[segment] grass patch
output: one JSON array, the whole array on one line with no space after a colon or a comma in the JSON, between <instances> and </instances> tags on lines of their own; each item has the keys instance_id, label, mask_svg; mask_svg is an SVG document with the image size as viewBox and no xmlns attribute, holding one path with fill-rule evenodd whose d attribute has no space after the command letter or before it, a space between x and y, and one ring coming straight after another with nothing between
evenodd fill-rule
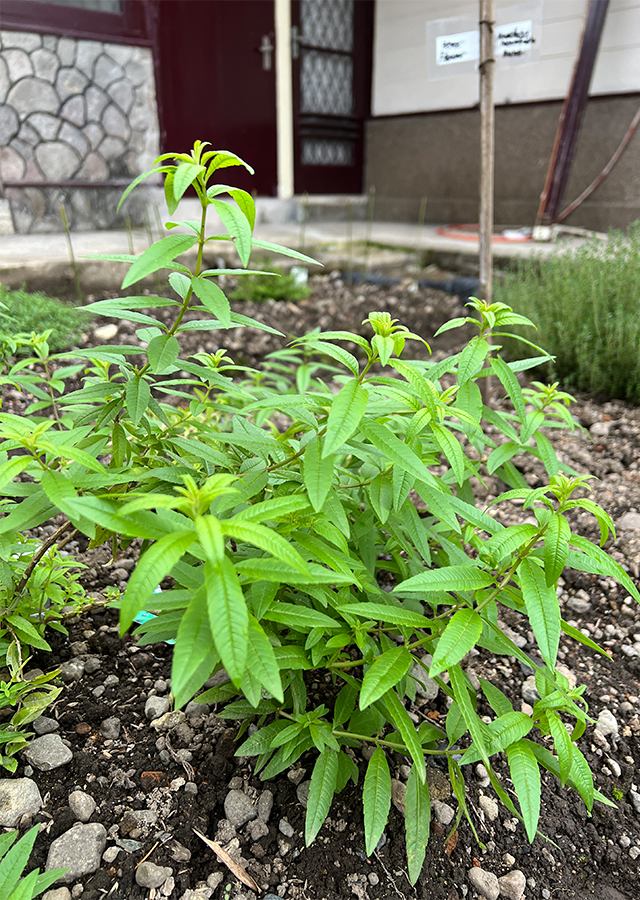
<instances>
[{"instance_id":1,"label":"grass patch","mask_svg":"<svg viewBox=\"0 0 640 900\"><path fill-rule=\"evenodd\" d=\"M12 336L22 334L41 333L50 329L52 333L48 340L51 351L58 352L72 347L78 340L83 330L90 322L89 314L57 299L51 298L40 292L31 293L22 288L13 291L0 284L0 332Z\"/></svg>"},{"instance_id":2,"label":"grass patch","mask_svg":"<svg viewBox=\"0 0 640 900\"><path fill-rule=\"evenodd\" d=\"M264 302L271 299L278 301L282 300L295 301L307 299L312 292L307 285L296 280L295 271L286 272L280 267L271 266L268 262L264 265L260 264L262 269L274 273L273 275L260 274L243 276L238 281L238 287L228 295L230 300L241 301Z\"/></svg>"},{"instance_id":3,"label":"grass patch","mask_svg":"<svg viewBox=\"0 0 640 900\"><path fill-rule=\"evenodd\" d=\"M640 223L635 223L626 235L612 231L606 244L594 239L575 251L556 252L545 259L522 260L495 290L494 299L506 303L516 311L530 318L538 327L538 335L532 336L531 329L522 329L519 333L543 347L557 359L546 368L545 375L569 389L621 399L636 403L640 402ZM514 341L505 340L505 351L513 358L525 357L529 348Z\"/></svg>"}]
</instances>

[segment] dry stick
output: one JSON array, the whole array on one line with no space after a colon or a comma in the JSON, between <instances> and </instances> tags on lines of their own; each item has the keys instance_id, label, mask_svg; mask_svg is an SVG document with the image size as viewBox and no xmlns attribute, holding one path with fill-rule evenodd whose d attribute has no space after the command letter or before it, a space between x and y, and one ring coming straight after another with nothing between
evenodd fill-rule
<instances>
[{"instance_id":1,"label":"dry stick","mask_svg":"<svg viewBox=\"0 0 640 900\"><path fill-rule=\"evenodd\" d=\"M60 203L60 211L68 245L71 263L74 275L74 279L77 297L80 304L84 306L84 298L79 279L79 273L73 250L71 236L65 209L64 203Z\"/></svg>"},{"instance_id":2,"label":"dry stick","mask_svg":"<svg viewBox=\"0 0 640 900\"><path fill-rule=\"evenodd\" d=\"M480 299L490 304L492 299L492 285L493 269L492 244L494 209L494 168L495 150L494 71L495 65L494 48L495 0L480 0L480 85L481 147L480 200L479 231L479 287ZM491 388L490 377L486 376L480 380L480 388L484 406L489 406L491 401ZM485 335L490 343L490 333Z\"/></svg>"},{"instance_id":3,"label":"dry stick","mask_svg":"<svg viewBox=\"0 0 640 900\"><path fill-rule=\"evenodd\" d=\"M375 187L373 184L369 189L368 195L367 214L367 223L365 237L365 243L363 265L363 281L368 274L369 256L370 245L372 238L372 231L375 206Z\"/></svg>"},{"instance_id":4,"label":"dry stick","mask_svg":"<svg viewBox=\"0 0 640 900\"><path fill-rule=\"evenodd\" d=\"M35 553L27 567L23 576L16 589L16 593L21 593L34 569L48 550L52 547L71 525L71 522L67 521L54 532L41 546L39 550Z\"/></svg>"},{"instance_id":5,"label":"dry stick","mask_svg":"<svg viewBox=\"0 0 640 900\"><path fill-rule=\"evenodd\" d=\"M301 252L304 252L305 248L306 228L308 211L309 193L305 191L302 196L301 220L300 225L299 246Z\"/></svg>"}]
</instances>

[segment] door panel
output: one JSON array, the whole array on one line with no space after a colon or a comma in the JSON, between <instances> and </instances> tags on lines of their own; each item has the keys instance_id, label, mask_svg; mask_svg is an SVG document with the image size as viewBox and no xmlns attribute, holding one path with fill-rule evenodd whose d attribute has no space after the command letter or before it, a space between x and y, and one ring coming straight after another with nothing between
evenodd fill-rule
<instances>
[{"instance_id":1,"label":"door panel","mask_svg":"<svg viewBox=\"0 0 640 900\"><path fill-rule=\"evenodd\" d=\"M159 63L156 67L158 99L163 151L189 151L195 139L210 141L213 149L225 149L236 153L256 170L254 178L240 168L230 170L229 178L232 183L262 195L277 195L277 167L275 69L273 54L261 52L260 47L274 43L274 0L158 0L155 4L157 33L156 48Z\"/></svg>"},{"instance_id":2,"label":"door panel","mask_svg":"<svg viewBox=\"0 0 640 900\"><path fill-rule=\"evenodd\" d=\"M364 122L370 111L371 56L373 7L371 0L294 0L292 7L293 36L292 43L294 87L294 121L295 181L296 193L361 193L363 180L363 138Z\"/></svg>"}]
</instances>

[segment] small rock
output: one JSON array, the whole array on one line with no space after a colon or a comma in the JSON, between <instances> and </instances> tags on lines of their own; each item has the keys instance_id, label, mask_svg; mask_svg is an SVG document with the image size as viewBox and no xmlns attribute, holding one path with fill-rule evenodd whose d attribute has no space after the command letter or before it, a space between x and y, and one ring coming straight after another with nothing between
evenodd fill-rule
<instances>
[{"instance_id":1,"label":"small rock","mask_svg":"<svg viewBox=\"0 0 640 900\"><path fill-rule=\"evenodd\" d=\"M623 515L616 523L616 527L621 530L633 530L640 531L640 513L628 512Z\"/></svg>"},{"instance_id":2,"label":"small rock","mask_svg":"<svg viewBox=\"0 0 640 900\"><path fill-rule=\"evenodd\" d=\"M69 648L72 656L75 657L81 656L84 654L88 654L89 650L88 644L84 641L74 641L70 643Z\"/></svg>"},{"instance_id":3,"label":"small rock","mask_svg":"<svg viewBox=\"0 0 640 900\"><path fill-rule=\"evenodd\" d=\"M151 721L159 718L168 712L171 707L171 701L169 697L155 695L149 697L145 704L145 717Z\"/></svg>"},{"instance_id":4,"label":"small rock","mask_svg":"<svg viewBox=\"0 0 640 900\"><path fill-rule=\"evenodd\" d=\"M36 734L36 735L41 736L52 733L59 730L59 723L54 719L45 716L41 716L34 720L31 726Z\"/></svg>"},{"instance_id":5,"label":"small rock","mask_svg":"<svg viewBox=\"0 0 640 900\"><path fill-rule=\"evenodd\" d=\"M75 658L63 663L60 667L60 676L65 682L70 683L81 679L81 678L84 673L84 663L81 659Z\"/></svg>"},{"instance_id":6,"label":"small rock","mask_svg":"<svg viewBox=\"0 0 640 900\"><path fill-rule=\"evenodd\" d=\"M153 863L148 861L144 861L137 867L135 876L136 882L139 886L150 889L160 887L173 873L173 869L169 867L158 866Z\"/></svg>"},{"instance_id":7,"label":"small rock","mask_svg":"<svg viewBox=\"0 0 640 900\"><path fill-rule=\"evenodd\" d=\"M640 848L636 846L634 846L629 849L629 856L630 856L632 860L636 860L640 855Z\"/></svg>"},{"instance_id":8,"label":"small rock","mask_svg":"<svg viewBox=\"0 0 640 900\"><path fill-rule=\"evenodd\" d=\"M591 426L589 430L591 435L598 438L608 436L610 431L611 426L611 422L598 421Z\"/></svg>"},{"instance_id":9,"label":"small rock","mask_svg":"<svg viewBox=\"0 0 640 900\"><path fill-rule=\"evenodd\" d=\"M97 657L89 657L84 660L84 670L86 674L93 674L100 670L102 664L100 659Z\"/></svg>"},{"instance_id":10,"label":"small rock","mask_svg":"<svg viewBox=\"0 0 640 900\"><path fill-rule=\"evenodd\" d=\"M290 838L294 836L294 830L290 823L285 819L281 819L279 823L279 830L285 837Z\"/></svg>"},{"instance_id":11,"label":"small rock","mask_svg":"<svg viewBox=\"0 0 640 900\"><path fill-rule=\"evenodd\" d=\"M58 868L68 868L67 872L60 876L58 880L68 884L86 875L94 873L99 868L102 855L105 849L107 834L105 827L98 823L76 825L52 842L49 849L46 866L46 871Z\"/></svg>"},{"instance_id":12,"label":"small rock","mask_svg":"<svg viewBox=\"0 0 640 900\"><path fill-rule=\"evenodd\" d=\"M169 876L162 885L160 889L160 894L165 897L169 897L173 892L175 888L175 880L173 876Z\"/></svg>"},{"instance_id":13,"label":"small rock","mask_svg":"<svg viewBox=\"0 0 640 900\"><path fill-rule=\"evenodd\" d=\"M252 841L254 842L258 841L269 833L269 829L266 823L259 818L248 823L247 829Z\"/></svg>"},{"instance_id":14,"label":"small rock","mask_svg":"<svg viewBox=\"0 0 640 900\"><path fill-rule=\"evenodd\" d=\"M186 720L185 713L181 710L172 710L159 717L151 722L151 726L157 731L169 731L176 727Z\"/></svg>"},{"instance_id":15,"label":"small rock","mask_svg":"<svg viewBox=\"0 0 640 900\"><path fill-rule=\"evenodd\" d=\"M112 322L94 329L94 336L101 341L106 341L112 339L118 335L118 326Z\"/></svg>"},{"instance_id":16,"label":"small rock","mask_svg":"<svg viewBox=\"0 0 640 900\"><path fill-rule=\"evenodd\" d=\"M113 846L108 848L104 852L102 857L103 861L109 865L114 862L117 857L119 853L121 848L117 846Z\"/></svg>"},{"instance_id":17,"label":"small rock","mask_svg":"<svg viewBox=\"0 0 640 900\"><path fill-rule=\"evenodd\" d=\"M111 674L104 679L103 685L107 688L113 687L119 684L120 680L118 676Z\"/></svg>"},{"instance_id":18,"label":"small rock","mask_svg":"<svg viewBox=\"0 0 640 900\"><path fill-rule=\"evenodd\" d=\"M379 884L379 877L375 872L371 872L368 876L368 880L371 885L375 886Z\"/></svg>"},{"instance_id":19,"label":"small rock","mask_svg":"<svg viewBox=\"0 0 640 900\"><path fill-rule=\"evenodd\" d=\"M24 815L35 815L42 808L42 799L38 787L34 781L28 778L19 778L15 779L0 779L0 826L14 828Z\"/></svg>"},{"instance_id":20,"label":"small rock","mask_svg":"<svg viewBox=\"0 0 640 900\"><path fill-rule=\"evenodd\" d=\"M248 796L241 791L237 790L232 790L227 795L224 802L225 816L234 827L239 828L251 820L257 818L257 812L252 802Z\"/></svg>"},{"instance_id":21,"label":"small rock","mask_svg":"<svg viewBox=\"0 0 640 900\"><path fill-rule=\"evenodd\" d=\"M190 701L185 708L185 712L186 716L193 719L197 719L205 717L209 714L210 708L207 704L194 701Z\"/></svg>"},{"instance_id":22,"label":"small rock","mask_svg":"<svg viewBox=\"0 0 640 900\"><path fill-rule=\"evenodd\" d=\"M479 805L485 814L486 817L491 821L495 821L498 817L499 812L498 805L495 800L482 794L479 798Z\"/></svg>"},{"instance_id":23,"label":"small rock","mask_svg":"<svg viewBox=\"0 0 640 900\"><path fill-rule=\"evenodd\" d=\"M590 611L591 607L590 601L576 595L571 597L570 597L566 604L570 609L579 614L584 614Z\"/></svg>"},{"instance_id":24,"label":"small rock","mask_svg":"<svg viewBox=\"0 0 640 900\"><path fill-rule=\"evenodd\" d=\"M236 838L236 828L226 819L221 819L218 823L217 831L214 839L219 843L223 844L227 844Z\"/></svg>"},{"instance_id":25,"label":"small rock","mask_svg":"<svg viewBox=\"0 0 640 900\"><path fill-rule=\"evenodd\" d=\"M535 676L531 675L523 683L521 689L521 694L524 701L532 705L540 698L535 683Z\"/></svg>"},{"instance_id":26,"label":"small rock","mask_svg":"<svg viewBox=\"0 0 640 900\"><path fill-rule=\"evenodd\" d=\"M498 879L500 895L508 900L522 900L526 885L526 879L523 872L516 869L506 874Z\"/></svg>"},{"instance_id":27,"label":"small rock","mask_svg":"<svg viewBox=\"0 0 640 900\"><path fill-rule=\"evenodd\" d=\"M455 816L455 810L448 804L434 799L432 802L432 808L438 823L444 826L449 825Z\"/></svg>"},{"instance_id":28,"label":"small rock","mask_svg":"<svg viewBox=\"0 0 640 900\"><path fill-rule=\"evenodd\" d=\"M404 816L405 814L405 805L406 785L397 779L391 779L391 796L393 804L400 813Z\"/></svg>"},{"instance_id":29,"label":"small rock","mask_svg":"<svg viewBox=\"0 0 640 900\"><path fill-rule=\"evenodd\" d=\"M495 874L484 870L479 867L473 867L468 872L468 877L471 884L480 895L487 900L498 900L500 893L500 887L498 879Z\"/></svg>"},{"instance_id":30,"label":"small rock","mask_svg":"<svg viewBox=\"0 0 640 900\"><path fill-rule=\"evenodd\" d=\"M505 866L510 867L514 865L516 861L514 856L507 852L505 852L503 856L503 862Z\"/></svg>"},{"instance_id":31,"label":"small rock","mask_svg":"<svg viewBox=\"0 0 640 900\"><path fill-rule=\"evenodd\" d=\"M306 770L303 768L298 766L287 771L287 776L290 781L296 786L300 784L304 778L306 774Z\"/></svg>"},{"instance_id":32,"label":"small rock","mask_svg":"<svg viewBox=\"0 0 640 900\"><path fill-rule=\"evenodd\" d=\"M633 790L629 790L628 796L635 810L636 814L640 816L640 794Z\"/></svg>"},{"instance_id":33,"label":"small rock","mask_svg":"<svg viewBox=\"0 0 640 900\"><path fill-rule=\"evenodd\" d=\"M80 790L76 790L71 793L68 798L68 803L70 808L76 819L84 823L88 822L95 810L97 805L94 799L88 794Z\"/></svg>"},{"instance_id":34,"label":"small rock","mask_svg":"<svg viewBox=\"0 0 640 900\"><path fill-rule=\"evenodd\" d=\"M101 735L106 739L116 740L119 737L121 729L121 720L117 717L109 717L101 722L100 729Z\"/></svg>"},{"instance_id":35,"label":"small rock","mask_svg":"<svg viewBox=\"0 0 640 900\"><path fill-rule=\"evenodd\" d=\"M59 888L48 891L42 896L42 900L71 900L72 895L68 888L64 887Z\"/></svg>"},{"instance_id":36,"label":"small rock","mask_svg":"<svg viewBox=\"0 0 640 900\"><path fill-rule=\"evenodd\" d=\"M631 840L629 836L625 834L620 837L618 843L622 849L628 849L631 845Z\"/></svg>"},{"instance_id":37,"label":"small rock","mask_svg":"<svg viewBox=\"0 0 640 900\"><path fill-rule=\"evenodd\" d=\"M220 872L213 872L208 876L207 881L207 886L214 890L220 885L224 878L223 874Z\"/></svg>"},{"instance_id":38,"label":"small rock","mask_svg":"<svg viewBox=\"0 0 640 900\"><path fill-rule=\"evenodd\" d=\"M310 779L302 782L297 786L296 793L298 800L302 806L306 809L308 800L309 792L311 783Z\"/></svg>"},{"instance_id":39,"label":"small rock","mask_svg":"<svg viewBox=\"0 0 640 900\"><path fill-rule=\"evenodd\" d=\"M259 796L257 804L257 810L258 816L263 822L267 823L269 820L273 806L274 800L274 795L270 790L266 789Z\"/></svg>"},{"instance_id":40,"label":"small rock","mask_svg":"<svg viewBox=\"0 0 640 900\"><path fill-rule=\"evenodd\" d=\"M69 763L73 757L72 751L63 743L59 735L55 734L48 734L34 740L24 752L24 756L33 767L41 771L49 771Z\"/></svg>"},{"instance_id":41,"label":"small rock","mask_svg":"<svg viewBox=\"0 0 640 900\"><path fill-rule=\"evenodd\" d=\"M429 678L426 671L417 661L410 673L411 677L415 680L416 690L416 695L427 700L435 700L440 689L434 679Z\"/></svg>"},{"instance_id":42,"label":"small rock","mask_svg":"<svg viewBox=\"0 0 640 900\"><path fill-rule=\"evenodd\" d=\"M191 858L191 851L174 838L169 845L172 859L179 863L189 862Z\"/></svg>"},{"instance_id":43,"label":"small rock","mask_svg":"<svg viewBox=\"0 0 640 900\"><path fill-rule=\"evenodd\" d=\"M614 734L618 734L619 729L617 721L609 709L603 708L600 713L596 727L602 735Z\"/></svg>"},{"instance_id":44,"label":"small rock","mask_svg":"<svg viewBox=\"0 0 640 900\"><path fill-rule=\"evenodd\" d=\"M154 684L155 690L159 693L165 693L168 688L167 682L163 679L158 679Z\"/></svg>"}]
</instances>

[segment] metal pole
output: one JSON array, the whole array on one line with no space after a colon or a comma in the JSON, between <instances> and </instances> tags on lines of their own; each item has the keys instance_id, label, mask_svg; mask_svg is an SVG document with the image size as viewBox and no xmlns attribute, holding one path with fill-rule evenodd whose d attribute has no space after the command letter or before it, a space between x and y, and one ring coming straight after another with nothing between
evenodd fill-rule
<instances>
[{"instance_id":1,"label":"metal pole","mask_svg":"<svg viewBox=\"0 0 640 900\"><path fill-rule=\"evenodd\" d=\"M481 156L479 232L479 286L480 298L490 304L492 297L492 241L494 210L494 158L495 154L494 141L494 46L495 0L480 0L480 82Z\"/></svg>"}]
</instances>

